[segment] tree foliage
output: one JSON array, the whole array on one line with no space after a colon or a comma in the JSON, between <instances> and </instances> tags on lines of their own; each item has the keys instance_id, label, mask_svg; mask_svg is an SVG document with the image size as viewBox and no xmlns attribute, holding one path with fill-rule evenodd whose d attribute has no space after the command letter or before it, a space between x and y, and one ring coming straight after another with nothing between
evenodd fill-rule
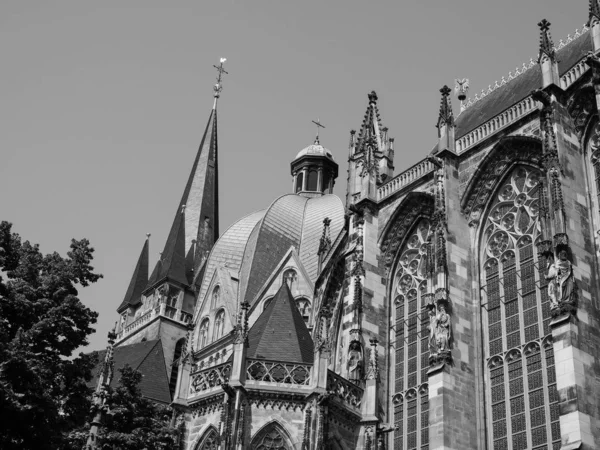
<instances>
[{"instance_id":1,"label":"tree foliage","mask_svg":"<svg viewBox=\"0 0 600 450\"><path fill-rule=\"evenodd\" d=\"M161 405L143 397L139 385L143 375L127 365L119 370L120 376L117 388L107 387L107 394L106 398L107 412L103 414L102 426L98 434L98 441L101 449L120 450L146 450L175 449L177 446L180 430L171 426L172 410L167 406ZM78 431L72 432L69 436L70 443L66 448L70 450L80 450L87 440L87 426Z\"/></svg>"},{"instance_id":2,"label":"tree foliage","mask_svg":"<svg viewBox=\"0 0 600 450\"><path fill-rule=\"evenodd\" d=\"M72 241L66 258L56 253L42 255L39 246L28 241L22 242L20 236L12 231L10 223L3 221L0 225L0 424L0 448L7 450L56 449L62 446L64 433L81 424L89 411L90 391L85 384L91 377L91 369L96 362L93 355L80 354L77 358L69 359L77 348L87 344L87 337L94 331L91 327L96 321L97 315L79 300L77 286L85 287L101 278L91 265L94 250L86 239Z\"/></svg>"}]
</instances>

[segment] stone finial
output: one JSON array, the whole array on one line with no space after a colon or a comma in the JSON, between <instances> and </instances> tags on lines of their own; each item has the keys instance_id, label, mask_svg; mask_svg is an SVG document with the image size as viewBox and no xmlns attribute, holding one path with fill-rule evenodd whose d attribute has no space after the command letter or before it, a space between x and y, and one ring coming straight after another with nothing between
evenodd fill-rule
<instances>
[{"instance_id":1,"label":"stone finial","mask_svg":"<svg viewBox=\"0 0 600 450\"><path fill-rule=\"evenodd\" d=\"M377 104L378 97L375 91L371 91L368 95L369 103L372 104Z\"/></svg>"},{"instance_id":2,"label":"stone finial","mask_svg":"<svg viewBox=\"0 0 600 450\"><path fill-rule=\"evenodd\" d=\"M545 19L544 19L538 23L540 30L540 48L539 53L538 62L541 62L545 57L549 59L553 62L557 61L556 60L554 47L550 33L550 27L551 23Z\"/></svg>"},{"instance_id":3,"label":"stone finial","mask_svg":"<svg viewBox=\"0 0 600 450\"><path fill-rule=\"evenodd\" d=\"M446 85L439 90L442 95L441 101L438 122L436 126L439 130L444 125L454 126L454 117L453 115L451 101L449 96L451 92L450 88Z\"/></svg>"},{"instance_id":4,"label":"stone finial","mask_svg":"<svg viewBox=\"0 0 600 450\"><path fill-rule=\"evenodd\" d=\"M379 376L378 357L378 351L377 347L378 343L378 339L374 338L370 339L371 348L370 353L369 364L367 372L367 379L377 380Z\"/></svg>"}]
</instances>

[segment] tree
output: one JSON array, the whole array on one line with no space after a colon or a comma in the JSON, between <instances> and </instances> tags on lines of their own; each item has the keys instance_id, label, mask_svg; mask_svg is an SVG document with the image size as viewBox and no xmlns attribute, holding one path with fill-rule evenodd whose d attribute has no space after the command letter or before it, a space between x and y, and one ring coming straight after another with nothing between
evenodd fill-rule
<instances>
[{"instance_id":1,"label":"tree","mask_svg":"<svg viewBox=\"0 0 600 450\"><path fill-rule=\"evenodd\" d=\"M0 424L0 448L7 450L50 449L61 448L65 432L81 424L90 408L90 390L85 383L91 379L91 370L96 362L94 355L83 355L70 359L76 349L88 343L87 337L95 330L90 326L96 323L97 315L79 300L77 287L84 287L99 280L103 276L95 273L91 264L94 250L86 239L72 241L66 258L56 253L43 255L37 244L33 245L28 241L22 242L20 236L12 231L12 224L2 221L0 225Z\"/></svg>"},{"instance_id":2,"label":"tree","mask_svg":"<svg viewBox=\"0 0 600 450\"><path fill-rule=\"evenodd\" d=\"M181 430L170 426L172 415L171 408L156 403L143 397L139 385L143 375L127 365L119 369L120 375L119 383L116 388L107 387L107 402L108 410L103 417L103 422L98 435L98 440L101 444L99 448L114 450L148 450L171 449L177 448L179 436ZM70 433L68 450L81 450L86 443L88 426Z\"/></svg>"}]
</instances>

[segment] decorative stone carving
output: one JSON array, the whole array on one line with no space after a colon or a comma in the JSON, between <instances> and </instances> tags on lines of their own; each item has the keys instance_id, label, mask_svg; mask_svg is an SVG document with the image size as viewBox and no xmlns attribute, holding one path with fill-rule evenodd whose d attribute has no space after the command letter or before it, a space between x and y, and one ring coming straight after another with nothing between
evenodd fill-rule
<instances>
[{"instance_id":1,"label":"decorative stone carving","mask_svg":"<svg viewBox=\"0 0 600 450\"><path fill-rule=\"evenodd\" d=\"M358 340L354 340L350 342L347 361L348 379L354 383L358 383L362 380L363 376L364 361L363 356L362 346Z\"/></svg>"},{"instance_id":2,"label":"decorative stone carving","mask_svg":"<svg viewBox=\"0 0 600 450\"><path fill-rule=\"evenodd\" d=\"M378 352L377 348L378 340L375 338L370 339L371 348L370 353L369 364L366 378L370 380L376 380L379 378L378 357Z\"/></svg>"},{"instance_id":3,"label":"decorative stone carving","mask_svg":"<svg viewBox=\"0 0 600 450\"><path fill-rule=\"evenodd\" d=\"M234 329L234 344L238 344L243 343L247 345L248 341L248 311L250 307L249 302L243 302L240 306L240 313L238 317L238 322Z\"/></svg>"},{"instance_id":4,"label":"decorative stone carving","mask_svg":"<svg viewBox=\"0 0 600 450\"><path fill-rule=\"evenodd\" d=\"M568 258L568 253L565 249L559 251L557 259L548 265L548 272L545 278L549 281L548 286L548 295L550 299L551 313L554 318L565 314L574 314L577 306L577 289L573 274L572 265Z\"/></svg>"}]
</instances>

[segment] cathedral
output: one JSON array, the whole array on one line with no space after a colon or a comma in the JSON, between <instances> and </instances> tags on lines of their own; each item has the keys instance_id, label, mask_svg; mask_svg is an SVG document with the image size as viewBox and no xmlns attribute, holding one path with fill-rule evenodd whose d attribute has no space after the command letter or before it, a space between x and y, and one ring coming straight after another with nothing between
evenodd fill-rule
<instances>
[{"instance_id":1,"label":"cathedral","mask_svg":"<svg viewBox=\"0 0 600 450\"><path fill-rule=\"evenodd\" d=\"M340 164L317 138L291 161L292 192L265 203L265 209L244 216L224 231L219 228L219 169L219 158L217 114L222 85L223 60L214 92L214 104L181 198L159 261L150 272L146 240L124 299L117 309L120 318L114 338L106 353L118 366L127 363L143 372L142 390L146 396L174 408L174 422L182 426L181 448L186 450L447 449L600 449L600 121L600 1L590 0L588 24L555 46L547 20L541 20L538 58L522 65L482 92L468 98L468 80L458 80L454 89L461 111L452 110L451 89L444 85L437 120L437 144L419 163L399 173L394 173L394 139L381 119L376 92L369 92L362 124L349 137L345 198L333 194Z\"/></svg>"}]
</instances>

